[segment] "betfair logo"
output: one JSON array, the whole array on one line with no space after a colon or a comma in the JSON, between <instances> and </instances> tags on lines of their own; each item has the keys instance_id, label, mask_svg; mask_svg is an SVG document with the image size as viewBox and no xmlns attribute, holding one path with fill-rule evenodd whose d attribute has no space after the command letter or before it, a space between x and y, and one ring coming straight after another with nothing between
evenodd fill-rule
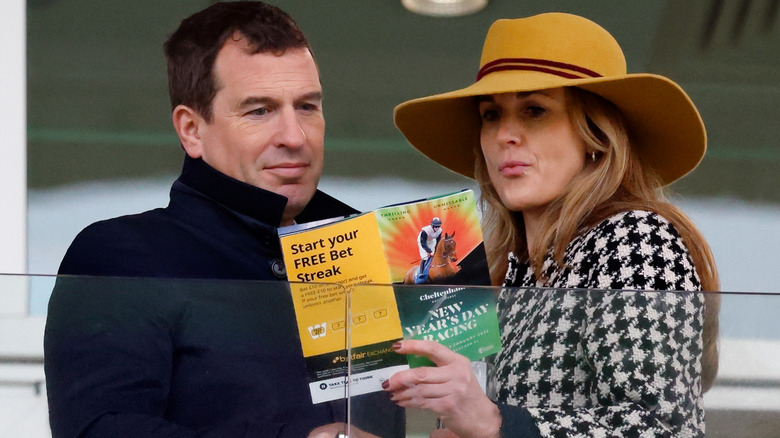
<instances>
[{"instance_id":1,"label":"betfair logo","mask_svg":"<svg viewBox=\"0 0 780 438\"><path fill-rule=\"evenodd\" d=\"M315 339L326 336L326 330L327 324L324 322L320 324L316 324L308 327L308 330L313 340L314 339Z\"/></svg>"}]
</instances>

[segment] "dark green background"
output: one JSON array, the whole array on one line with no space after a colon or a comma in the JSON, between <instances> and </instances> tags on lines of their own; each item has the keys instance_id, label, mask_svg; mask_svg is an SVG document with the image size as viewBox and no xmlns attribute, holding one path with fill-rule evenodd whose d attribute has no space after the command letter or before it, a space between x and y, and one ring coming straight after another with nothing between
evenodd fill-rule
<instances>
[{"instance_id":1,"label":"dark green background","mask_svg":"<svg viewBox=\"0 0 780 438\"><path fill-rule=\"evenodd\" d=\"M406 99L462 87L474 80L484 35L496 18L525 16L545 11L564 11L584 15L603 25L619 40L626 54L630 72L650 71L670 76L682 85L697 104L708 127L709 149L702 166L673 188L683 194L725 196L780 201L776 171L780 162L780 108L780 21L777 0L729 1L596 1L490 0L486 9L475 15L457 18L435 18L415 15L403 9L400 0L293 0L273 2L292 14L308 36L322 72L327 123L326 146L326 173L359 177L385 174L420 180L455 180L459 178L417 154L393 127L392 107ZM184 17L212 3L208 1L155 1L109 2L90 0L29 0L28 5L28 186L38 188L81 181L176 174L183 156L171 127L162 43Z\"/></svg>"}]
</instances>

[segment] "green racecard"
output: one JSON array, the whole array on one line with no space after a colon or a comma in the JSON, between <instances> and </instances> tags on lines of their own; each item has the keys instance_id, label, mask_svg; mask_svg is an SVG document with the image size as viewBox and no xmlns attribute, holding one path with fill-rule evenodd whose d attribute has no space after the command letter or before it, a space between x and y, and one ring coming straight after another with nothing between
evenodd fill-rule
<instances>
[{"instance_id":1,"label":"green racecard","mask_svg":"<svg viewBox=\"0 0 780 438\"><path fill-rule=\"evenodd\" d=\"M432 340L440 343L474 361L498 352L501 348L494 291L488 288L462 287L421 287L395 287L395 294L403 331L404 339ZM411 367L433 365L427 358L409 355L409 363Z\"/></svg>"}]
</instances>

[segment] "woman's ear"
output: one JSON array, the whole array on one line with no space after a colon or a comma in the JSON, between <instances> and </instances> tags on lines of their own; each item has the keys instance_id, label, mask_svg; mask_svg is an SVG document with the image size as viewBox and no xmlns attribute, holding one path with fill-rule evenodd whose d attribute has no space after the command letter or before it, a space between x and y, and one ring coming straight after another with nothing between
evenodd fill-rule
<instances>
[{"instance_id":1,"label":"woman's ear","mask_svg":"<svg viewBox=\"0 0 780 438\"><path fill-rule=\"evenodd\" d=\"M203 153L202 140L202 129L204 129L206 122L195 110L185 105L177 105L172 112L172 120L174 128L180 140L182 147L190 158L201 158Z\"/></svg>"}]
</instances>

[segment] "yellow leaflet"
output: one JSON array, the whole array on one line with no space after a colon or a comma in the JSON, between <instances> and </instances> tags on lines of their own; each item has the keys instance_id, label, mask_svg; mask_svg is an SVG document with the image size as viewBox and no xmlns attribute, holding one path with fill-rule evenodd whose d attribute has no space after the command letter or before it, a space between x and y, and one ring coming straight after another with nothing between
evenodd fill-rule
<instances>
[{"instance_id":1,"label":"yellow leaflet","mask_svg":"<svg viewBox=\"0 0 780 438\"><path fill-rule=\"evenodd\" d=\"M289 281L309 282L310 284L291 284L293 299L304 356L309 357L346 348L346 291L356 284L375 283L391 283L376 220L373 214L366 214L324 226L280 237ZM392 287L378 289L372 296L362 296L352 300L352 327L357 327L352 340L352 347L403 337ZM339 284L313 284L314 282Z\"/></svg>"}]
</instances>

